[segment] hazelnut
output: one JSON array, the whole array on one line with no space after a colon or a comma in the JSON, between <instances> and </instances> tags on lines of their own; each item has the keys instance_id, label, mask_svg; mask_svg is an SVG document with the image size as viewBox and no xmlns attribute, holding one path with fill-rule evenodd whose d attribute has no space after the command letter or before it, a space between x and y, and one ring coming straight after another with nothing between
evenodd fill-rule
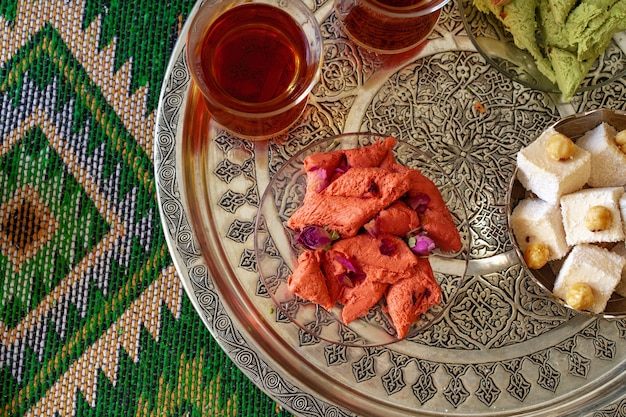
<instances>
[{"instance_id":1,"label":"hazelnut","mask_svg":"<svg viewBox=\"0 0 626 417\"><path fill-rule=\"evenodd\" d=\"M577 310L584 310L589 309L593 305L594 301L594 296L592 290L590 286L584 283L575 283L569 287L567 291L565 300L568 305Z\"/></svg>"},{"instance_id":2,"label":"hazelnut","mask_svg":"<svg viewBox=\"0 0 626 417\"><path fill-rule=\"evenodd\" d=\"M615 141L618 146L621 146L626 145L626 129L621 131L616 134Z\"/></svg>"},{"instance_id":3,"label":"hazelnut","mask_svg":"<svg viewBox=\"0 0 626 417\"><path fill-rule=\"evenodd\" d=\"M528 267L532 269L539 269L546 265L548 261L550 255L550 251L548 247L545 243L541 242L536 242L531 244L525 249L524 254L524 259Z\"/></svg>"},{"instance_id":4,"label":"hazelnut","mask_svg":"<svg viewBox=\"0 0 626 417\"><path fill-rule=\"evenodd\" d=\"M572 157L576 151L576 147L570 138L563 134L559 133L556 133L549 137L546 143L546 151L549 157L554 160L566 160Z\"/></svg>"},{"instance_id":5,"label":"hazelnut","mask_svg":"<svg viewBox=\"0 0 626 417\"><path fill-rule=\"evenodd\" d=\"M612 220L612 214L610 210L606 207L598 205L599 206L592 206L587 212L585 219L585 224L588 230L593 232L602 231L607 229L611 226Z\"/></svg>"}]
</instances>

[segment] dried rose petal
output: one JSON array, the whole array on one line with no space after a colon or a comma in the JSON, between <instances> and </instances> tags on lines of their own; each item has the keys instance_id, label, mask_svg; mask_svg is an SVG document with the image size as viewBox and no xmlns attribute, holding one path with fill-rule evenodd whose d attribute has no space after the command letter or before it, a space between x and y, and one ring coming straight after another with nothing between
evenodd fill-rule
<instances>
[{"instance_id":1,"label":"dried rose petal","mask_svg":"<svg viewBox=\"0 0 626 417\"><path fill-rule=\"evenodd\" d=\"M342 273L337 276L338 282L339 280L340 285L350 288L354 288L354 284L350 278L349 279L348 273Z\"/></svg>"},{"instance_id":2,"label":"dried rose petal","mask_svg":"<svg viewBox=\"0 0 626 417\"><path fill-rule=\"evenodd\" d=\"M314 172L314 176L312 177L310 185L311 189L318 193L324 190L328 186L330 182L328 173L326 169L318 167L313 167L309 169L309 172Z\"/></svg>"},{"instance_id":3,"label":"dried rose petal","mask_svg":"<svg viewBox=\"0 0 626 417\"><path fill-rule=\"evenodd\" d=\"M408 239L408 245L414 253L418 255L428 255L437 247L434 241L429 237L425 234L419 234Z\"/></svg>"},{"instance_id":4,"label":"dried rose petal","mask_svg":"<svg viewBox=\"0 0 626 417\"><path fill-rule=\"evenodd\" d=\"M426 194L420 193L412 197L408 198L407 203L409 206L419 214L423 214L427 207L430 202L430 197Z\"/></svg>"},{"instance_id":5,"label":"dried rose petal","mask_svg":"<svg viewBox=\"0 0 626 417\"><path fill-rule=\"evenodd\" d=\"M351 276L352 281L358 283L365 279L366 278L366 274L365 273L361 271L357 271L357 272L352 274Z\"/></svg>"},{"instance_id":6,"label":"dried rose petal","mask_svg":"<svg viewBox=\"0 0 626 417\"><path fill-rule=\"evenodd\" d=\"M343 279L347 279L352 285L353 286L359 283L365 279L366 275L364 272L346 272L339 275L346 278L342 278ZM341 283L341 278L340 280Z\"/></svg>"},{"instance_id":7,"label":"dried rose petal","mask_svg":"<svg viewBox=\"0 0 626 417\"><path fill-rule=\"evenodd\" d=\"M357 269L350 259L343 255L337 255L335 259L348 271L353 273L357 272Z\"/></svg>"},{"instance_id":8,"label":"dried rose petal","mask_svg":"<svg viewBox=\"0 0 626 417\"><path fill-rule=\"evenodd\" d=\"M388 256L390 256L394 254L396 250L396 248L395 244L392 239L388 238L382 238L379 245L379 250L381 254Z\"/></svg>"},{"instance_id":9,"label":"dried rose petal","mask_svg":"<svg viewBox=\"0 0 626 417\"><path fill-rule=\"evenodd\" d=\"M351 288L355 286L355 284L365 279L366 275L363 271L358 268L350 259L342 255L337 255L335 259L347 270L339 274L337 278L340 284Z\"/></svg>"},{"instance_id":10,"label":"dried rose petal","mask_svg":"<svg viewBox=\"0 0 626 417\"><path fill-rule=\"evenodd\" d=\"M327 230L321 227L317 226L306 226L301 230L295 241L307 249L313 250L322 249L328 249L332 241L331 237Z\"/></svg>"},{"instance_id":11,"label":"dried rose petal","mask_svg":"<svg viewBox=\"0 0 626 417\"><path fill-rule=\"evenodd\" d=\"M374 237L378 237L380 233L380 224L379 217L377 217L371 220L363 226L370 236Z\"/></svg>"},{"instance_id":12,"label":"dried rose petal","mask_svg":"<svg viewBox=\"0 0 626 417\"><path fill-rule=\"evenodd\" d=\"M344 153L338 165L335 169L335 172L340 173L345 173L351 167L348 165L347 158Z\"/></svg>"}]
</instances>

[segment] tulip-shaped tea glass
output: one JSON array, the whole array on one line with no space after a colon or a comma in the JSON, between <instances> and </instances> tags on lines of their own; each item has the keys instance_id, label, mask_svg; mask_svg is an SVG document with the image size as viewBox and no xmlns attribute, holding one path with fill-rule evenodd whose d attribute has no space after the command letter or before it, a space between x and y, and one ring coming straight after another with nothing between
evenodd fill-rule
<instances>
[{"instance_id":1,"label":"tulip-shaped tea glass","mask_svg":"<svg viewBox=\"0 0 626 417\"><path fill-rule=\"evenodd\" d=\"M319 76L321 69L322 37L316 19L308 8L300 0L212 0L202 4L190 27L187 45L187 60L193 80L205 99L206 105L212 119L225 129L237 136L252 139L263 139L283 133L300 117L306 105L308 96Z\"/></svg>"}]
</instances>

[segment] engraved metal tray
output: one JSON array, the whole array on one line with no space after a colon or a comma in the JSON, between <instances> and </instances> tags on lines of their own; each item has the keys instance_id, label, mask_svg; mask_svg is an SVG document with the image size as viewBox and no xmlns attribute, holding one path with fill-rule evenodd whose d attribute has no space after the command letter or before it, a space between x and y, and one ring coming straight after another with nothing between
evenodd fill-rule
<instances>
[{"instance_id":1,"label":"engraved metal tray","mask_svg":"<svg viewBox=\"0 0 626 417\"><path fill-rule=\"evenodd\" d=\"M319 20L324 38L324 71L303 117L287 135L268 141L250 142L232 137L213 126L197 91L192 85L184 59L186 25L169 64L161 93L155 137L155 170L159 207L165 234L178 274L198 314L232 361L271 397L298 416L583 416L626 415L626 390L623 386L626 363L626 321L599 319L571 312L557 302L525 273L508 237L506 217L506 191L515 166L515 152L562 116L597 107L626 109L626 80L576 96L570 104L561 104L550 95L519 85L488 65L465 34L456 4L448 3L436 28L423 48L398 56L380 56L355 47L340 30L329 0L305 0ZM396 136L433 155L465 197L472 243L468 275L450 308L430 329L410 339L384 347L354 348L303 337L296 326L279 313L260 280L254 255L253 230L259 199L271 176L296 152L312 140L346 132L369 131Z\"/></svg>"}]
</instances>

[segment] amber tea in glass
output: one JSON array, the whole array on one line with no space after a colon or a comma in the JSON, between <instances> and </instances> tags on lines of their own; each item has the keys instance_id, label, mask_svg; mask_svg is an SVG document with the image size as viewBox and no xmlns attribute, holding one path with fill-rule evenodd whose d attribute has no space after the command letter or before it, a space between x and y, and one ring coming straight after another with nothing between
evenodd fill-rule
<instances>
[{"instance_id":1,"label":"amber tea in glass","mask_svg":"<svg viewBox=\"0 0 626 417\"><path fill-rule=\"evenodd\" d=\"M402 53L418 46L424 42L435 26L438 20L442 9L450 0L335 0L334 5L337 16L343 30L352 41L361 46L370 50L381 53Z\"/></svg>"},{"instance_id":2,"label":"amber tea in glass","mask_svg":"<svg viewBox=\"0 0 626 417\"><path fill-rule=\"evenodd\" d=\"M300 117L307 103L307 97L318 77L321 66L321 35L314 17L306 7L298 1L227 1L204 6L210 8L212 13L204 12L209 18L202 19L202 10L192 25L189 40L188 57L192 75L203 95L212 118L225 129L238 136L253 139L261 139L277 135L285 131ZM231 7L223 7L225 2Z\"/></svg>"}]
</instances>

